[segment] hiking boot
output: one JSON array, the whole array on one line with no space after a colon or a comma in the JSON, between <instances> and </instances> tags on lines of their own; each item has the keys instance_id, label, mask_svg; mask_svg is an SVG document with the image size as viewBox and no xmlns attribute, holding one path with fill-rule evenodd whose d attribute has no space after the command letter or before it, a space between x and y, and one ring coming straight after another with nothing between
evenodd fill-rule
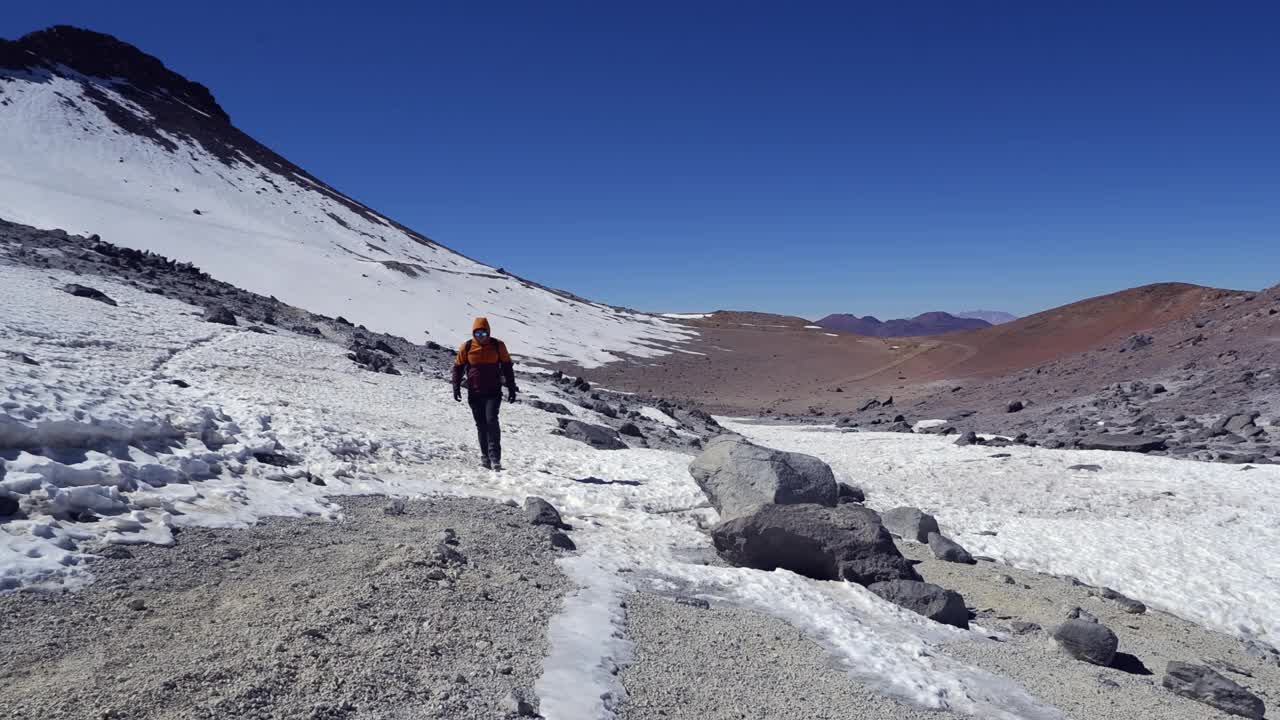
<instances>
[{"instance_id":1,"label":"hiking boot","mask_svg":"<svg viewBox=\"0 0 1280 720\"><path fill-rule=\"evenodd\" d=\"M482 457L480 463L481 467L485 469L492 469L492 465L490 460L486 457Z\"/></svg>"},{"instance_id":2,"label":"hiking boot","mask_svg":"<svg viewBox=\"0 0 1280 720\"><path fill-rule=\"evenodd\" d=\"M489 465L493 471L502 471L503 467L500 459L495 458L490 461Z\"/></svg>"}]
</instances>

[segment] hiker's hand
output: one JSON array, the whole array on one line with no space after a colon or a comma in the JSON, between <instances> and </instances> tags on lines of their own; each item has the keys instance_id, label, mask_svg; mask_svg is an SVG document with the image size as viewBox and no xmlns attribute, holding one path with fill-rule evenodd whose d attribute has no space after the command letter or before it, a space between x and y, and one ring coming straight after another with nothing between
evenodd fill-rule
<instances>
[{"instance_id":1,"label":"hiker's hand","mask_svg":"<svg viewBox=\"0 0 1280 720\"><path fill-rule=\"evenodd\" d=\"M461 391L459 387L454 387L453 392L453 396L454 400L460 402L462 398Z\"/></svg>"},{"instance_id":2,"label":"hiker's hand","mask_svg":"<svg viewBox=\"0 0 1280 720\"><path fill-rule=\"evenodd\" d=\"M509 389L508 394L508 403L516 403L517 392L515 389Z\"/></svg>"}]
</instances>

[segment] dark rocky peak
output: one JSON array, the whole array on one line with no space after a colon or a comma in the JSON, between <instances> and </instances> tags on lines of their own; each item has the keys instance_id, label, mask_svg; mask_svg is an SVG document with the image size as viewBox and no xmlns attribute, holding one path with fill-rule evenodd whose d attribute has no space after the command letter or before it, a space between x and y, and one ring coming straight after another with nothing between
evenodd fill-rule
<instances>
[{"instance_id":1,"label":"dark rocky peak","mask_svg":"<svg viewBox=\"0 0 1280 720\"><path fill-rule=\"evenodd\" d=\"M27 34L15 42L0 40L0 66L16 69L42 67L55 70L61 65L89 77L126 82L143 92L162 93L211 118L230 123L229 115L220 107L207 87L187 79L167 68L159 59L109 35L67 25L60 25Z\"/></svg>"}]
</instances>

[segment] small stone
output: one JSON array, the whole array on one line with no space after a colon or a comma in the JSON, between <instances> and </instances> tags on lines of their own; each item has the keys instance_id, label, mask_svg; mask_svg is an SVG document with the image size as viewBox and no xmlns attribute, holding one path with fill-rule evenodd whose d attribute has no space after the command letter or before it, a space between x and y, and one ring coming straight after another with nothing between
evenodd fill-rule
<instances>
[{"instance_id":1,"label":"small stone","mask_svg":"<svg viewBox=\"0 0 1280 720\"><path fill-rule=\"evenodd\" d=\"M437 543L449 545L455 545L459 544L455 531L450 528L446 528L436 535Z\"/></svg>"},{"instance_id":2,"label":"small stone","mask_svg":"<svg viewBox=\"0 0 1280 720\"><path fill-rule=\"evenodd\" d=\"M561 550L572 551L576 550L576 545L568 534L558 529L554 529L549 534L550 541L553 547Z\"/></svg>"},{"instance_id":3,"label":"small stone","mask_svg":"<svg viewBox=\"0 0 1280 720\"><path fill-rule=\"evenodd\" d=\"M1097 617L1085 609L1078 607L1074 607L1068 613L1067 618L1073 620L1079 620L1088 622L1097 623L1098 621Z\"/></svg>"},{"instance_id":4,"label":"small stone","mask_svg":"<svg viewBox=\"0 0 1280 720\"><path fill-rule=\"evenodd\" d=\"M959 544L937 532L930 532L927 537L929 547L937 558L947 562L966 564L976 564L976 560Z\"/></svg>"},{"instance_id":5,"label":"small stone","mask_svg":"<svg viewBox=\"0 0 1280 720\"><path fill-rule=\"evenodd\" d=\"M396 498L390 501L383 509L383 514L390 516L400 516L405 514L406 510L405 500Z\"/></svg>"},{"instance_id":6,"label":"small stone","mask_svg":"<svg viewBox=\"0 0 1280 720\"><path fill-rule=\"evenodd\" d=\"M684 596L680 596L675 599L677 603L698 609L705 610L711 607L710 602L704 599Z\"/></svg>"},{"instance_id":7,"label":"small stone","mask_svg":"<svg viewBox=\"0 0 1280 720\"><path fill-rule=\"evenodd\" d=\"M1120 605L1125 612L1132 614L1141 614L1146 612L1147 608L1142 602L1135 600L1107 587L1102 587L1099 594L1105 599L1113 601Z\"/></svg>"},{"instance_id":8,"label":"small stone","mask_svg":"<svg viewBox=\"0 0 1280 720\"><path fill-rule=\"evenodd\" d=\"M501 708L504 712L522 717L533 717L538 715L538 698L532 691L518 688L510 691L502 701Z\"/></svg>"},{"instance_id":9,"label":"small stone","mask_svg":"<svg viewBox=\"0 0 1280 720\"><path fill-rule=\"evenodd\" d=\"M147 609L147 606L145 602L142 598L135 598L130 600L127 606L130 610L137 611L143 611Z\"/></svg>"},{"instance_id":10,"label":"small stone","mask_svg":"<svg viewBox=\"0 0 1280 720\"><path fill-rule=\"evenodd\" d=\"M1025 406L1023 402L1019 400L1010 402L1007 406L1005 410L1009 413L1014 413L1019 412L1024 409Z\"/></svg>"}]
</instances>

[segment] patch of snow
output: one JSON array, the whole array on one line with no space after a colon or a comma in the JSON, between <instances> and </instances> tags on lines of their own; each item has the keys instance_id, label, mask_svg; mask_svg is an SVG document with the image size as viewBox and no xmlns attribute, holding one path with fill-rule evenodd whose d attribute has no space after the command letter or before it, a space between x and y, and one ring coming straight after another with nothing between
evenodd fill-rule
<instances>
[{"instance_id":1,"label":"patch of snow","mask_svg":"<svg viewBox=\"0 0 1280 720\"><path fill-rule=\"evenodd\" d=\"M815 325L807 325L803 327L806 329L812 329L821 330L826 329L821 326Z\"/></svg>"},{"instance_id":2,"label":"patch of snow","mask_svg":"<svg viewBox=\"0 0 1280 720\"><path fill-rule=\"evenodd\" d=\"M834 333L822 333L825 335L831 337L839 337L839 335Z\"/></svg>"},{"instance_id":3,"label":"patch of snow","mask_svg":"<svg viewBox=\"0 0 1280 720\"><path fill-rule=\"evenodd\" d=\"M925 419L915 422L912 427L913 431L919 431L925 429L942 426L948 424L948 421L944 419Z\"/></svg>"},{"instance_id":4,"label":"patch of snow","mask_svg":"<svg viewBox=\"0 0 1280 720\"><path fill-rule=\"evenodd\" d=\"M663 317L673 319L704 319L713 316L709 313L664 313L660 315Z\"/></svg>"}]
</instances>

